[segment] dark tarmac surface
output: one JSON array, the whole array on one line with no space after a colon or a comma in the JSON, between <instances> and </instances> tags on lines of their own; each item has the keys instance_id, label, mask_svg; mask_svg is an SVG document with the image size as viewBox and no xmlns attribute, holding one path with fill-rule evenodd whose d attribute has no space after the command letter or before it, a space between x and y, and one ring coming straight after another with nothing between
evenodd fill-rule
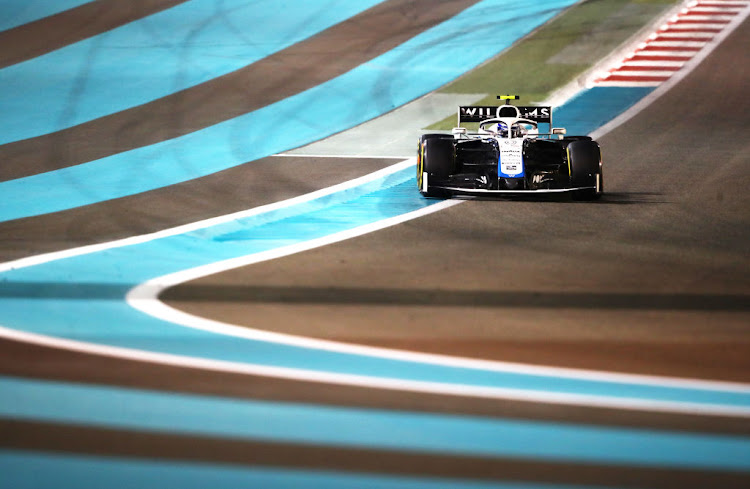
<instances>
[{"instance_id":1,"label":"dark tarmac surface","mask_svg":"<svg viewBox=\"0 0 750 489\"><path fill-rule=\"evenodd\" d=\"M378 346L500 360L707 379L750 382L750 260L749 138L750 104L746 96L747 66L741 63L750 42L750 23L745 22L692 74L639 115L602 138L608 194L600 203L575 203L560 199L468 201L450 209L349 241L201 279L167 291L169 304L200 316L277 331ZM1 420L0 447L249 465L500 480L663 488L748 487L750 478L741 473L542 462L239 441ZM283 380L148 364L0 340L0 374L258 399L474 415L724 434L750 434L749 420L419 394ZM391 160L304 159L272 157L177 186L47 216L0 223L0 261L150 232L303 194L393 164ZM132 112L102 126L100 137L118 133L117 147L84 137L93 125L0 147L5 179L74 164L96 155L126 149L231 117L224 108L237 105L230 86L238 81L208 89L202 115L186 114L181 95L154 112L164 131L154 136L146 113ZM399 35L406 36L474 2L441 2L428 18L404 16L404 10L427 2L386 1L377 21L378 29L392 28L377 49L387 50ZM323 66L320 77L331 77L340 69L333 54ZM263 96L280 98L302 87L294 85ZM268 101L252 98L240 111Z\"/></svg>"},{"instance_id":2,"label":"dark tarmac surface","mask_svg":"<svg viewBox=\"0 0 750 489\"><path fill-rule=\"evenodd\" d=\"M12 65L102 33L133 21L185 2L187 0L94 0L77 7L10 29L0 32L0 68Z\"/></svg>"},{"instance_id":3,"label":"dark tarmac surface","mask_svg":"<svg viewBox=\"0 0 750 489\"><path fill-rule=\"evenodd\" d=\"M729 60L741 59L750 39L750 26L746 21L694 72L635 118L601 138L608 195L598 203L578 203L561 199L469 201L436 214L335 245L201 279L173 289L164 296L170 304L191 313L236 324L346 342L491 359L683 377L750 381L750 259L750 203L748 170L750 105L743 89L748 73Z\"/></svg>"},{"instance_id":4,"label":"dark tarmac surface","mask_svg":"<svg viewBox=\"0 0 750 489\"><path fill-rule=\"evenodd\" d=\"M376 171L400 160L386 159L361 159L354 164L344 159L318 159L272 156L201 178L143 193L59 212L21 219L0 222L0 263L33 255L145 234L298 196Z\"/></svg>"}]
</instances>

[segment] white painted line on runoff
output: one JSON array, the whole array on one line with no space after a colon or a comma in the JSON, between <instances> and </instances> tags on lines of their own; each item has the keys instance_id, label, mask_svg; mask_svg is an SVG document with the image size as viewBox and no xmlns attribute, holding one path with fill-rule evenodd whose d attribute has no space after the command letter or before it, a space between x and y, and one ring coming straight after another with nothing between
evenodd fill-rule
<instances>
[{"instance_id":1,"label":"white painted line on runoff","mask_svg":"<svg viewBox=\"0 0 750 489\"><path fill-rule=\"evenodd\" d=\"M750 408L733 406L671 401L657 401L653 400L559 393L508 388L475 386L423 381L415 381L308 370L206 359L95 344L46 336L0 327L0 336L23 342L83 353L149 363L218 372L242 374L297 381L347 386L487 399L496 399L562 405L584 406L652 412L661 412L710 416L750 418Z\"/></svg>"},{"instance_id":2,"label":"white painted line on runoff","mask_svg":"<svg viewBox=\"0 0 750 489\"><path fill-rule=\"evenodd\" d=\"M433 205L425 209L319 239L262 253L216 263L157 278L142 284L130 291L126 299L132 307L165 320L193 328L233 336L310 348L446 366L508 372L513 372L602 381L687 388L710 389L750 392L750 384L618 373L490 361L363 346L271 332L223 323L190 315L170 307L158 300L159 293L167 288L190 280L235 268L273 259L341 241L431 213L461 202L453 200ZM648 96L650 103L658 97L650 97L657 92L662 93L687 74L719 44L741 21L747 14L739 17L710 43L708 48L688 64L688 68ZM620 124L608 124L593 133L599 137ZM638 104L638 112L649 104ZM633 108L625 113L633 112Z\"/></svg>"},{"instance_id":3,"label":"white painted line on runoff","mask_svg":"<svg viewBox=\"0 0 750 489\"><path fill-rule=\"evenodd\" d=\"M358 159L395 159L402 160L414 158L410 156L391 156L371 155L367 154L365 155L344 155L322 154L309 154L287 153L278 153L271 156L277 157L298 158L335 158Z\"/></svg>"},{"instance_id":4,"label":"white painted line on runoff","mask_svg":"<svg viewBox=\"0 0 750 489\"><path fill-rule=\"evenodd\" d=\"M197 321L207 321L214 324L221 324L184 313L170 307L158 300L158 295L165 289L187 281L221 272L294 254L335 243L373 232L424 216L464 202L460 200L445 200L435 204L410 212L318 238L270 250L216 262L152 279L131 289L125 299L131 306L148 314L179 324L184 322L175 319L193 318ZM233 336L244 336L240 333L249 329L239 326L233 326L221 333ZM218 332L222 328L200 327L191 322L190 327Z\"/></svg>"},{"instance_id":5,"label":"white painted line on runoff","mask_svg":"<svg viewBox=\"0 0 750 489\"><path fill-rule=\"evenodd\" d=\"M219 333L314 348L443 365L615 382L674 387L750 392L749 384L604 372L488 361L385 349L340 343L250 329L195 317L169 307L157 300L158 291L177 283L231 268L288 255L365 234L456 205L464 201L452 200L432 205L424 209L327 237L293 246L188 270L149 281L131 290L127 298L129 304L140 310L164 319L191 327ZM750 408L732 406L553 393L549 392L399 380L210 360L114 347L62 339L0 327L0 336L22 341L89 353L157 363L298 380L455 395L642 410L750 417ZM118 247L142 243L281 208L307 201L370 181L413 165L413 160L408 160L366 176L296 198L151 234L30 257L0 264L0 272ZM634 116L685 76L692 69L686 69L675 76L618 118L592 133L593 137L600 137ZM740 15L696 57L687 66L692 68L702 61L747 15L747 10Z\"/></svg>"},{"instance_id":6,"label":"white painted line on runoff","mask_svg":"<svg viewBox=\"0 0 750 489\"><path fill-rule=\"evenodd\" d=\"M746 384L613 373L499 362L386 349L334 342L251 329L196 317L169 307L157 299L159 292L178 283L233 268L289 255L376 231L460 204L464 200L447 200L410 213L303 243L183 271L154 279L132 289L127 296L127 302L138 310L173 323L225 335L338 352L463 368L557 376L561 377L684 388L693 388L737 392L750 392L750 387ZM171 365L299 380L443 394L572 405L582 405L653 411L693 413L712 415L750 417L750 408L683 402L669 402L605 396L594 396L428 382L381 378L222 361L144 351L63 339L0 327L0 336L36 344L101 355ZM37 257L20 265L24 266L140 242L144 242L207 226L231 219L226 216L139 237ZM353 181L289 200L230 215L234 219L302 202L354 185ZM413 166L413 160L408 160L356 180L361 183Z\"/></svg>"},{"instance_id":7,"label":"white painted line on runoff","mask_svg":"<svg viewBox=\"0 0 750 489\"><path fill-rule=\"evenodd\" d=\"M3 263L0 263L0 273L16 269L24 268L71 257L84 255L115 248L139 244L167 237L190 232L230 221L249 217L285 208L307 202L370 182L405 169L415 165L416 157L413 157L364 176L306 194L292 198L238 212L204 220L144 235L136 236L108 242L37 255Z\"/></svg>"},{"instance_id":8,"label":"white painted line on runoff","mask_svg":"<svg viewBox=\"0 0 750 489\"><path fill-rule=\"evenodd\" d=\"M360 345L280 333L230 324L195 316L173 308L158 300L158 295L167 288L195 279L236 268L282 257L356 237L447 208L465 201L457 200L447 200L418 211L314 240L277 249L215 263L156 278L133 288L127 295L127 302L133 307L145 313L169 322L200 330L247 339L327 351L443 366L499 372L506 372L628 384L635 384L680 388L708 389L750 393L750 384L725 381L717 381L622 373L515 363L417 352Z\"/></svg>"}]
</instances>

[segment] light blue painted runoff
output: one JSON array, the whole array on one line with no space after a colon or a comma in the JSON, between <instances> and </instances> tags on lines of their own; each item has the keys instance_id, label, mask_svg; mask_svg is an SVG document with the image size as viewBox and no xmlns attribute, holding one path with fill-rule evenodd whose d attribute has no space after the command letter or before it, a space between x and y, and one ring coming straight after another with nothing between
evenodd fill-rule
<instances>
[{"instance_id":1,"label":"light blue painted runoff","mask_svg":"<svg viewBox=\"0 0 750 489\"><path fill-rule=\"evenodd\" d=\"M555 125L565 127L568 135L583 135L588 134L610 121L616 116L626 111L644 97L653 91L655 87L594 87L589 89L584 89L562 106L554 111Z\"/></svg>"},{"instance_id":2,"label":"light blue painted runoff","mask_svg":"<svg viewBox=\"0 0 750 489\"><path fill-rule=\"evenodd\" d=\"M26 24L91 2L93 0L0 0L0 31L11 29Z\"/></svg>"},{"instance_id":3,"label":"light blue painted runoff","mask_svg":"<svg viewBox=\"0 0 750 489\"><path fill-rule=\"evenodd\" d=\"M484 0L453 18L421 34L383 55L337 78L267 107L178 138L73 167L0 183L0 222L59 211L155 189L203 176L315 141L383 114L437 88L484 61L554 15L574 0L548 0L543 11L537 3L523 5L507 0Z\"/></svg>"},{"instance_id":4,"label":"light blue painted runoff","mask_svg":"<svg viewBox=\"0 0 750 489\"><path fill-rule=\"evenodd\" d=\"M0 376L0 389L5 399L0 405L0 418L25 420L160 433L170 433L254 441L266 441L335 447L363 448L433 454L532 459L553 462L581 462L610 465L687 468L702 470L750 471L750 438L746 437L593 426L469 416L326 406L214 397L13 378Z\"/></svg>"},{"instance_id":5,"label":"light blue painted runoff","mask_svg":"<svg viewBox=\"0 0 750 489\"><path fill-rule=\"evenodd\" d=\"M488 482L441 478L394 476L376 474L314 470L289 469L255 466L220 465L196 462L139 459L115 457L105 457L23 451L7 451L0 449L0 473L8 488L19 489L74 489L104 487L108 489L163 489L167 488L196 489L216 488L225 489L245 489L252 488L275 489L516 489L605 489L600 486L577 486L511 482Z\"/></svg>"},{"instance_id":6,"label":"light blue painted runoff","mask_svg":"<svg viewBox=\"0 0 750 489\"><path fill-rule=\"evenodd\" d=\"M0 70L0 145L56 131L152 101L236 70L305 39L378 3L383 0L312 0L301 2L290 0L192 0L30 60Z\"/></svg>"},{"instance_id":7,"label":"light blue painted runoff","mask_svg":"<svg viewBox=\"0 0 750 489\"><path fill-rule=\"evenodd\" d=\"M0 325L52 336L130 348L229 361L400 379L477 386L487 386L622 398L648 399L750 408L750 390L683 388L627 382L622 383L560 377L555 375L530 375L510 372L440 366L319 350L230 337L187 328L154 318L131 308L122 300L128 289L152 278L207 264L300 243L423 208L436 202L421 197L415 190L414 170L409 168L379 180L309 202L192 232L143 243L56 261L0 274ZM266 324L257 324L260 329L268 328Z\"/></svg>"},{"instance_id":8,"label":"light blue painted runoff","mask_svg":"<svg viewBox=\"0 0 750 489\"><path fill-rule=\"evenodd\" d=\"M746 390L696 389L607 382L445 367L322 351L222 336L166 323L129 308L122 300L128 289L151 278L226 259L256 253L321 237L420 209L435 202L421 198L415 190L412 168L380 180L301 205L170 238L59 261L2 274L0 288L3 292L0 324L27 331L90 342L197 357L401 379L591 395L750 407L750 393ZM265 109L178 139L67 170L5 183L9 185L39 179L39 191L22 203L30 209L35 202L65 201L65 197L54 192L69 179L79 184L84 201L99 190L109 199L131 181L161 186L177 179L187 179L202 171L208 172L320 137L333 129L372 117L441 83L426 75L434 74L437 66L460 72L488 53L482 48L474 48L472 33L486 34L497 28L493 12L502 10L502 29L524 32L529 26L499 7L508 0L486 0L446 23L420 35L391 52L336 79ZM294 121L293 131L257 133L264 121ZM2 187L8 207L22 207L18 200L32 189L25 184L13 195ZM108 292L105 300L90 301L88 284ZM461 45L470 61L456 61L450 45ZM606 91L611 99L624 92ZM31 296L27 293L30 284L36 284ZM590 103L600 104L599 95ZM585 105L585 96L576 102ZM565 123L565 115L555 118Z\"/></svg>"},{"instance_id":9,"label":"light blue painted runoff","mask_svg":"<svg viewBox=\"0 0 750 489\"><path fill-rule=\"evenodd\" d=\"M749 408L750 400L748 389L703 389L595 381L440 366L321 351L227 337L166 323L129 308L122 299L129 288L155 276L312 239L421 208L434 202L420 198L415 189L413 168L377 181L299 206L135 246L124 247L0 274L0 324L21 330L103 344L207 358L402 379L592 395ZM615 458L634 460L652 449L656 461L672 465L670 449L680 450L681 460L698 460L705 465L721 464L747 470L747 439L740 438L604 429L526 422L520 423L487 419L354 410L335 411L351 421L361 415L380 423L414 423L416 432L435 426L418 437L405 437L413 450L438 447L483 454L485 450L523 451L524 439L530 456L556 457L566 436L575 437L577 447L568 452L583 459L606 457L613 439L618 447ZM289 436L288 431L260 432L263 422L243 427L223 425L220 416L208 423L195 414L206 399L178 397L184 409L193 408L191 415L169 420L155 405L173 403L169 394L138 393L138 402L153 402L154 418L101 405L100 409L114 409L108 417L103 410L93 416L88 407L77 408L65 403L78 402L86 387L56 386L17 381L18 392L10 396L11 384L3 384L3 408L20 416L70 416L84 422L132 423L138 428L235 430L248 436ZM303 140L318 137L326 129L306 127L353 107L373 115L400 101L415 79L366 77L359 73L353 80L367 80L354 102L370 102L361 107L333 94L349 94L350 86L335 81L285 102L283 114L294 119ZM304 430L293 430L291 437L327 437L328 443L390 443L383 428L368 433L364 423L353 432L321 433L322 423L309 422ZM251 127L238 125L221 136L237 145L231 149L243 155L249 145L267 141L246 137ZM277 415L319 420L335 412L308 406L286 405ZM219 400L209 408L225 409L227 420L240 415L231 410L253 409L266 415L269 404ZM466 440L466 434L488 427L493 434L503 430L503 444L481 437ZM176 155L185 163L180 170L190 174L188 166L208 163L188 153ZM449 438L440 439L443 421L448 431L460 429L459 443ZM311 93L335 105L331 107L311 105ZM185 151L189 146L166 147L164 153ZM386 80L405 85L389 92ZM151 168L149 178L158 176L163 168ZM64 406L64 412L43 412L56 406ZM600 96L617 96L618 91L596 93ZM269 141L269 146L290 144L286 141ZM91 395L100 402L110 402L106 396ZM599 454L589 453L590 445L599 447ZM403 56L418 57L418 53L401 52ZM730 449L730 457L716 448ZM335 120L356 120L358 115ZM129 406L136 410L140 404L132 402ZM430 49L429 41L419 49ZM122 400L121 393L109 392ZM83 172L81 178L95 175ZM134 176L124 172L122 179ZM28 463L41 463L38 457Z\"/></svg>"}]
</instances>

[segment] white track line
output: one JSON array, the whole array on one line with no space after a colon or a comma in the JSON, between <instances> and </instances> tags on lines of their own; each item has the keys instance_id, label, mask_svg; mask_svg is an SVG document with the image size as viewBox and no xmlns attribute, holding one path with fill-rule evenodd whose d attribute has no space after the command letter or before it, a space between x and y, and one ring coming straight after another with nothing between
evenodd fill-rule
<instances>
[{"instance_id":1,"label":"white track line","mask_svg":"<svg viewBox=\"0 0 750 489\"><path fill-rule=\"evenodd\" d=\"M278 153L278 154L271 155L275 157L298 158L335 158L358 159L393 159L404 160L412 158L411 156L393 156L367 155L342 155L310 154L286 153Z\"/></svg>"},{"instance_id":2,"label":"white track line","mask_svg":"<svg viewBox=\"0 0 750 489\"><path fill-rule=\"evenodd\" d=\"M432 354L360 345L280 333L230 324L195 316L173 308L158 300L158 296L163 290L181 283L228 270L290 255L345 240L432 213L463 202L458 200L447 200L424 209L394 218L315 240L278 249L203 266L156 278L137 286L128 293L127 300L132 307L157 318L188 327L229 336L313 349L443 366L499 372L505 372L619 383L624 383L681 388L710 389L750 393L750 384L732 382L677 378L535 365Z\"/></svg>"},{"instance_id":3,"label":"white track line","mask_svg":"<svg viewBox=\"0 0 750 489\"><path fill-rule=\"evenodd\" d=\"M307 381L477 397L523 400L536 402L713 415L750 417L750 408L679 402L669 402L554 393L377 378L297 369L288 369L179 356L73 341L4 328L0 326L0 336L31 343L106 356L210 370L241 373ZM750 384L615 373L487 361L367 347L261 331L264 336L287 337L287 341L325 348L344 348L348 351L368 351L378 356L424 361L430 359L442 365L476 365L470 368L495 369L523 373L534 373L574 378L673 387L750 392ZM35 256L0 264L0 272L118 247L145 242L284 207L293 201L306 201L376 179L373 175L391 173L412 165L413 161L406 161L370 175L304 196L147 235ZM156 299L157 292L169 283L168 277L196 278L208 270L204 266L146 282L128 293L128 302L138 309L167 308L169 317L186 316L201 320L201 328L221 330L236 336L239 328L250 334L248 329L198 318L170 308ZM690 72L689 68L671 78L625 113L593 133L592 137L600 137L634 116ZM695 67L748 15L746 10L743 15L738 15L710 44L710 49L705 49L688 64ZM333 243L421 216L408 217L400 216L391 224L374 225L372 230L359 229L341 233ZM464 201L446 201L423 209L424 215ZM295 250L286 250L291 254L315 247L311 241ZM285 255L276 250L266 256L266 260ZM244 257L245 265L259 258ZM216 270L228 265L228 261L216 265ZM238 259L235 266L242 266L242 259Z\"/></svg>"},{"instance_id":4,"label":"white track line","mask_svg":"<svg viewBox=\"0 0 750 489\"><path fill-rule=\"evenodd\" d=\"M118 240L32 256L0 264L0 273L11 270L29 267L53 261L121 247L145 243L151 241L194 231L216 225L269 212L307 202L370 182L405 169L415 165L415 158L411 158L358 178L300 196L238 212L204 220L148 234Z\"/></svg>"},{"instance_id":5,"label":"white track line","mask_svg":"<svg viewBox=\"0 0 750 489\"><path fill-rule=\"evenodd\" d=\"M107 357L164 365L218 372L258 376L296 381L411 392L489 399L496 399L562 405L582 406L652 412L661 412L710 416L750 418L750 409L742 407L683 402L656 401L644 399L614 398L602 396L583 395L505 388L474 386L421 381L414 381L343 374L312 370L288 368L205 359L94 344L39 335L0 327L0 335L17 341Z\"/></svg>"},{"instance_id":6,"label":"white track line","mask_svg":"<svg viewBox=\"0 0 750 489\"><path fill-rule=\"evenodd\" d=\"M388 227L460 204L462 200L448 200L414 212L324 238L288 247L187 270L149 281L131 290L127 297L128 303L137 309L171 322L221 334L312 348L447 366L572 378L679 388L705 389L736 392L750 392L750 385L735 383L591 371L500 362L409 352L327 341L246 328L196 317L171 308L156 299L160 290L181 282L220 271L272 259L340 241ZM298 380L476 397L509 399L572 405L582 405L653 411L692 413L712 415L750 417L750 408L692 403L657 401L557 393L424 382L339 374L301 369L279 368L174 355L74 341L0 327L0 336L26 342L106 356L170 365ZM4 264L0 269L12 269L116 247L149 241L233 219L263 212L331 193L333 188L349 188L352 182L347 185L339 185L280 203L143 236L90 247L85 247ZM414 160L408 160L357 180L361 183L412 166Z\"/></svg>"}]
</instances>

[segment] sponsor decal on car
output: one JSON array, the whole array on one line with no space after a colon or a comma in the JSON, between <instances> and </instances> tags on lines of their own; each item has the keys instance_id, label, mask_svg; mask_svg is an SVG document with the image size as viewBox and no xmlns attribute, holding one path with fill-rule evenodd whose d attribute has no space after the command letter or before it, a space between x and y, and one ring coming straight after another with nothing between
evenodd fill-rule
<instances>
[{"instance_id":1,"label":"sponsor decal on car","mask_svg":"<svg viewBox=\"0 0 750 489\"><path fill-rule=\"evenodd\" d=\"M508 178L519 178L524 176L523 151L523 139L517 138L512 139L506 139L498 141L499 145L498 176Z\"/></svg>"}]
</instances>

